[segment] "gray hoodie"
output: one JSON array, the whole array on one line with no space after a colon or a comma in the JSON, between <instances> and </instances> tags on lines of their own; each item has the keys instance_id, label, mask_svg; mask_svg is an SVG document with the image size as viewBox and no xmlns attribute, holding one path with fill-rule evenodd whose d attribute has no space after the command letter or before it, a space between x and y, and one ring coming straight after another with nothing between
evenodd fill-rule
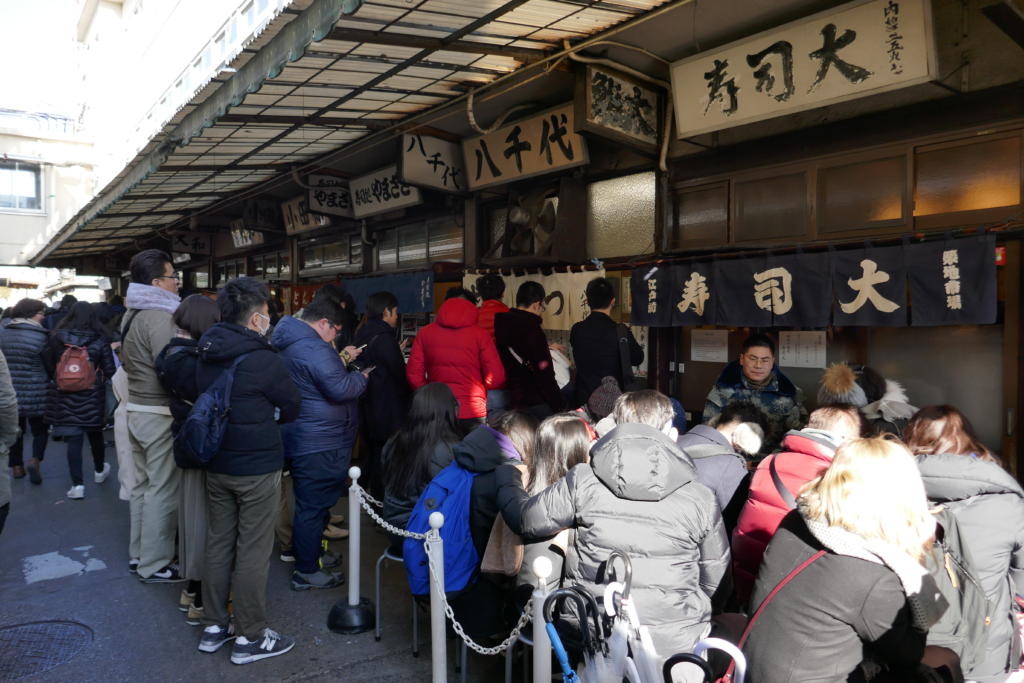
<instances>
[{"instance_id":1,"label":"gray hoodie","mask_svg":"<svg viewBox=\"0 0 1024 683\"><path fill-rule=\"evenodd\" d=\"M577 465L560 481L526 501L522 511L523 533L535 537L549 536L564 528L576 528L575 538L568 551L566 574L568 581L588 588L599 600L603 593L607 558L613 550L622 550L632 559L632 597L642 624L649 627L657 652L664 657L679 652L688 652L709 629L713 598L730 564L729 543L713 493L695 480L694 467L669 438L656 429L641 424L619 425L592 447L590 463Z\"/></svg>"}]
</instances>

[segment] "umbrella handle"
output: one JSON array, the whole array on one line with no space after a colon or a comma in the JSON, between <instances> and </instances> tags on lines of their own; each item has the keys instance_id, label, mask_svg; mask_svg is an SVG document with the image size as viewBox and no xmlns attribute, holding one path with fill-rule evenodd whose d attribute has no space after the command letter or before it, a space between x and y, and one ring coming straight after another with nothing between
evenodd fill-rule
<instances>
[{"instance_id":1,"label":"umbrella handle","mask_svg":"<svg viewBox=\"0 0 1024 683\"><path fill-rule=\"evenodd\" d=\"M601 647L604 641L605 636L600 617L600 609L592 593L589 591L579 586L571 586L569 589L574 591L580 595L590 613L594 631L591 635L591 645L596 649Z\"/></svg>"},{"instance_id":2,"label":"umbrella handle","mask_svg":"<svg viewBox=\"0 0 1024 683\"><path fill-rule=\"evenodd\" d=\"M545 621L549 627L553 629L552 623L554 607L559 600L568 599L575 602L581 619L581 632L583 639L584 650L590 650L593 646L589 630L586 626L587 610L587 606L583 597L577 592L568 588L563 588L555 591L548 595L544 602L543 611Z\"/></svg>"},{"instance_id":3,"label":"umbrella handle","mask_svg":"<svg viewBox=\"0 0 1024 683\"><path fill-rule=\"evenodd\" d=\"M704 678L704 683L713 683L714 675L709 663L702 658L692 653L677 653L666 660L662 668L664 683L673 683L671 671L677 664L685 662L698 666L702 671Z\"/></svg>"},{"instance_id":4,"label":"umbrella handle","mask_svg":"<svg viewBox=\"0 0 1024 683\"><path fill-rule=\"evenodd\" d=\"M605 586L603 598L603 604L605 612L608 616L614 618L618 616L618 608L615 603L615 593L621 594L624 589L623 583L615 582L611 582Z\"/></svg>"},{"instance_id":5,"label":"umbrella handle","mask_svg":"<svg viewBox=\"0 0 1024 683\"><path fill-rule=\"evenodd\" d=\"M626 553L620 550L613 550L606 561L606 577L614 565L614 560L619 558L622 562L624 567L624 577L622 594L624 599L628 599L631 588L632 578L632 567L630 558Z\"/></svg>"},{"instance_id":6,"label":"umbrella handle","mask_svg":"<svg viewBox=\"0 0 1024 683\"><path fill-rule=\"evenodd\" d=\"M563 672L563 679L564 683L577 683L579 679L569 663L567 653L563 645L557 630L552 623L546 622L545 627L554 652L558 660Z\"/></svg>"}]
</instances>

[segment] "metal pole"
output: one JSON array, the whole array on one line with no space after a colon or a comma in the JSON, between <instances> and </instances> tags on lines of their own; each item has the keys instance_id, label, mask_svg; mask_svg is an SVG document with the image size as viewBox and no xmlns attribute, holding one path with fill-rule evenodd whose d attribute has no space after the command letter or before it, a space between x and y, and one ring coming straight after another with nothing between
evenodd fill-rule
<instances>
[{"instance_id":1,"label":"metal pole","mask_svg":"<svg viewBox=\"0 0 1024 683\"><path fill-rule=\"evenodd\" d=\"M434 574L430 582L431 629L432 669L432 683L447 683L446 649L446 616L443 605L444 601L443 589L444 585L444 560L443 543L439 531L444 523L443 513L433 512L429 517L430 530L427 535L426 548Z\"/></svg>"},{"instance_id":2,"label":"metal pole","mask_svg":"<svg viewBox=\"0 0 1024 683\"><path fill-rule=\"evenodd\" d=\"M328 616L328 628L332 631L344 634L353 634L365 632L375 628L375 615L373 603L360 596L360 494L358 488L358 479L362 473L359 467L352 467L349 471L352 483L349 489L349 520L350 532L348 548L349 552L349 579L347 600L339 600L332 608Z\"/></svg>"},{"instance_id":3,"label":"metal pole","mask_svg":"<svg viewBox=\"0 0 1024 683\"><path fill-rule=\"evenodd\" d=\"M353 466L349 470L349 475L352 481L349 491L348 501L349 533L349 570L348 603L351 607L360 605L360 497L357 490L358 480L361 475L361 468Z\"/></svg>"},{"instance_id":4,"label":"metal pole","mask_svg":"<svg viewBox=\"0 0 1024 683\"><path fill-rule=\"evenodd\" d=\"M543 612L544 602L548 594L547 581L553 570L552 564L549 558L541 556L534 560L532 569L537 579L536 587L533 593L533 682L551 681L551 644L545 626L545 620Z\"/></svg>"}]
</instances>

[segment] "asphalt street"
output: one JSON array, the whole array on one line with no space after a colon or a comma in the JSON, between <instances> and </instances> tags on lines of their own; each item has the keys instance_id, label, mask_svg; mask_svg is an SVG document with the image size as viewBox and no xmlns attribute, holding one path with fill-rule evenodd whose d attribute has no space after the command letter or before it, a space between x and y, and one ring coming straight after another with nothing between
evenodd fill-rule
<instances>
[{"instance_id":1,"label":"asphalt street","mask_svg":"<svg viewBox=\"0 0 1024 683\"><path fill-rule=\"evenodd\" d=\"M298 640L292 653L242 666L230 664L230 645L211 655L196 650L200 628L188 626L177 606L182 584L145 585L128 571L129 504L118 499L117 466L104 484L93 483L90 457L86 454L86 499L71 501L64 496L70 484L63 443L51 443L42 468L44 482L36 487L26 478L13 481L11 512L0 540L0 680L47 681L177 681L239 680L262 681L430 681L429 613L421 613L421 655L415 659L411 653L411 604L403 570L394 564L383 571L383 638L376 643L372 632L350 636L330 632L325 623L330 606L347 597L347 587L294 593L289 586L291 566L278 560L276 549L271 561L268 589L268 608L271 627ZM387 542L364 516L361 595L373 598L374 564ZM470 656L466 681L502 681L503 658ZM461 680L454 672L454 641L448 641L449 681ZM24 640L26 629L37 629L41 633L15 648L16 633ZM30 672L34 667L63 660L69 652L73 657L44 671ZM347 540L331 548L345 554L347 569ZM345 498L336 510L348 513ZM115 460L110 446L107 457Z\"/></svg>"}]
</instances>

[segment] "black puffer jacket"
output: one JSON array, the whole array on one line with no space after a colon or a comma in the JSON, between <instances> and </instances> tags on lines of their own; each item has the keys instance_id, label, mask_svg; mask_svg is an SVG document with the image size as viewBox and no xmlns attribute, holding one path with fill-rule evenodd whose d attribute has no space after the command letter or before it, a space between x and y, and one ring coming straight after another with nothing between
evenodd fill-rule
<instances>
[{"instance_id":1,"label":"black puffer jacket","mask_svg":"<svg viewBox=\"0 0 1024 683\"><path fill-rule=\"evenodd\" d=\"M371 319L356 331L353 345L367 344L357 361L360 367L376 366L368 377L367 388L360 400L361 408L360 412L367 435L374 442L383 443L401 427L410 406L412 390L406 378L404 357L395 336L395 329L380 319Z\"/></svg>"},{"instance_id":2,"label":"black puffer jacket","mask_svg":"<svg viewBox=\"0 0 1024 683\"><path fill-rule=\"evenodd\" d=\"M590 462L574 466L563 479L526 501L522 511L522 532L531 537L546 537L566 528L576 528L575 539L567 554L566 579L586 588L600 600L603 595L607 559L613 550L623 550L632 561L632 594L642 623L648 626L657 651L664 656L689 651L709 630L713 599L730 565L729 545L718 506L712 491L696 481L693 464L665 434L645 425L627 424L616 427L592 447ZM507 467L501 470L502 487L520 485L512 478L506 478Z\"/></svg>"},{"instance_id":3,"label":"black puffer jacket","mask_svg":"<svg viewBox=\"0 0 1024 683\"><path fill-rule=\"evenodd\" d=\"M989 630L986 652L976 658L979 663L970 671L964 671L969 678L980 681L1001 681L1005 679L1012 645L1017 636L1015 617L1014 593L1024 595L1024 491L1015 479L997 464L967 455L947 455L919 455L918 464L929 500L942 504L956 516L961 537L975 564L974 573L987 595L994 617Z\"/></svg>"},{"instance_id":4,"label":"black puffer jacket","mask_svg":"<svg viewBox=\"0 0 1024 683\"><path fill-rule=\"evenodd\" d=\"M474 430L461 441L453 447L454 459L462 468L478 474L473 480L470 502L470 527L474 545L480 558L482 558L495 520L499 512L498 503L498 485L495 473L496 468L503 463L512 462L502 451L493 432L485 425Z\"/></svg>"},{"instance_id":5,"label":"black puffer jacket","mask_svg":"<svg viewBox=\"0 0 1024 683\"><path fill-rule=\"evenodd\" d=\"M43 415L46 407L49 378L43 364L42 353L46 345L49 333L44 327L31 321L20 319L10 322L0 330L0 348L6 359L17 396L19 416L36 417Z\"/></svg>"},{"instance_id":6,"label":"black puffer jacket","mask_svg":"<svg viewBox=\"0 0 1024 683\"><path fill-rule=\"evenodd\" d=\"M72 329L57 329L52 332L43 353L43 361L48 375L52 379L67 344L84 347L88 350L89 358L96 372L96 379L91 389L74 392L59 391L54 382L50 383L44 419L46 423L53 425L78 427L84 429L101 429L105 423L106 403L105 382L114 374L116 368L109 340L92 330Z\"/></svg>"},{"instance_id":7,"label":"black puffer jacket","mask_svg":"<svg viewBox=\"0 0 1024 683\"><path fill-rule=\"evenodd\" d=\"M164 348L156 358L155 365L158 379L170 396L170 408L173 420L172 425L172 434L176 436L182 424L189 414L194 400L198 395L196 379L199 361L198 346L197 342L190 338L175 337ZM176 442L174 453L177 464L181 467L189 468L203 466L199 463L193 462L178 448Z\"/></svg>"},{"instance_id":8,"label":"black puffer jacket","mask_svg":"<svg viewBox=\"0 0 1024 683\"><path fill-rule=\"evenodd\" d=\"M275 408L280 410L280 422L290 422L298 417L301 398L284 363L265 338L246 328L232 323L220 322L211 327L199 341L201 361L197 370L196 385L197 392L205 391L239 355L250 353L236 368L230 400L230 411L227 430L220 450L210 461L207 469L212 472L236 476L268 474L283 468L283 446L280 427L275 419Z\"/></svg>"}]
</instances>

